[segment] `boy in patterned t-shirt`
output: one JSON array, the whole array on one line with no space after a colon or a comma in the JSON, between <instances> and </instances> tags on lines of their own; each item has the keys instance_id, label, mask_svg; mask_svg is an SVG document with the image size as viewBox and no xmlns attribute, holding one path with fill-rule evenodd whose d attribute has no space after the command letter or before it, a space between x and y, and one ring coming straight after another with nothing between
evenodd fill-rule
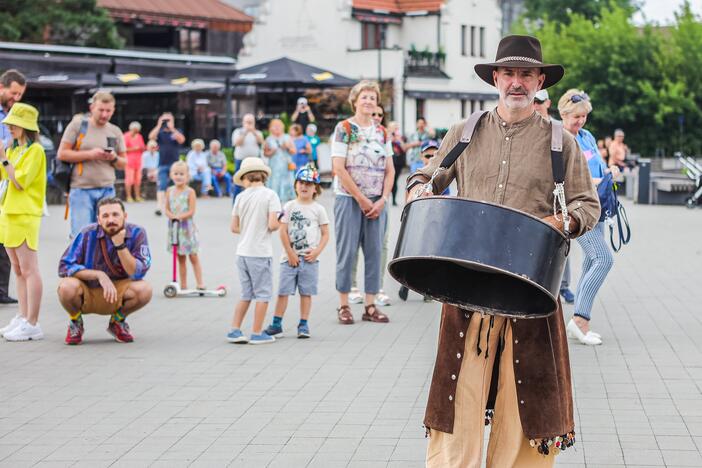
<instances>
[{"instance_id":1,"label":"boy in patterned t-shirt","mask_svg":"<svg viewBox=\"0 0 702 468\"><path fill-rule=\"evenodd\" d=\"M306 165L297 172L295 182L296 199L286 203L283 210L280 233L284 251L281 262L279 292L272 324L266 330L267 335L282 337L282 321L288 302L288 296L294 295L296 288L300 294L300 321L298 325L298 338L310 338L308 320L311 308L311 297L317 293L319 270L319 256L329 240L329 219L323 206L314 200L321 194L320 180L317 172L312 166Z\"/></svg>"}]
</instances>

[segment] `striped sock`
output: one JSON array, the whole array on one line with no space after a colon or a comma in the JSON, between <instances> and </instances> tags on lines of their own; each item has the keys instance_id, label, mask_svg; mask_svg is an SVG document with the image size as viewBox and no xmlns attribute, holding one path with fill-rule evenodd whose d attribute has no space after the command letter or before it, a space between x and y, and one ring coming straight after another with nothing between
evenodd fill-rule
<instances>
[{"instance_id":1,"label":"striped sock","mask_svg":"<svg viewBox=\"0 0 702 468\"><path fill-rule=\"evenodd\" d=\"M272 325L276 327L282 327L282 322L283 318L282 317L274 316L273 319Z\"/></svg>"},{"instance_id":2,"label":"striped sock","mask_svg":"<svg viewBox=\"0 0 702 468\"><path fill-rule=\"evenodd\" d=\"M122 322L126 319L126 315L122 312L122 308L121 307L117 309L117 310L112 316L111 318L113 321Z\"/></svg>"}]
</instances>

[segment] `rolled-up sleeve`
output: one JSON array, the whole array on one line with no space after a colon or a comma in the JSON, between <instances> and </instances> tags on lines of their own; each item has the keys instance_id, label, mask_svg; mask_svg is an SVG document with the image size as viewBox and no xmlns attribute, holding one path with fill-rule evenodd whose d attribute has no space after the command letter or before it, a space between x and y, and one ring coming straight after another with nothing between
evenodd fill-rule
<instances>
[{"instance_id":1,"label":"rolled-up sleeve","mask_svg":"<svg viewBox=\"0 0 702 468\"><path fill-rule=\"evenodd\" d=\"M566 172L564 185L568 212L578 223L578 230L572 233L572 237L577 237L592 229L598 222L601 210L597 194L586 159L572 136L564 132L564 156L566 164Z\"/></svg>"},{"instance_id":2,"label":"rolled-up sleeve","mask_svg":"<svg viewBox=\"0 0 702 468\"><path fill-rule=\"evenodd\" d=\"M73 240L72 242L65 251L60 260L58 273L60 277L69 277L73 276L78 272L86 269L85 260L85 234L81 231Z\"/></svg>"},{"instance_id":3,"label":"rolled-up sleeve","mask_svg":"<svg viewBox=\"0 0 702 468\"><path fill-rule=\"evenodd\" d=\"M146 233L143 229L139 229L135 233L130 252L136 261L136 266L135 273L130 277L134 280L140 280L144 278L151 265L151 256Z\"/></svg>"}]
</instances>

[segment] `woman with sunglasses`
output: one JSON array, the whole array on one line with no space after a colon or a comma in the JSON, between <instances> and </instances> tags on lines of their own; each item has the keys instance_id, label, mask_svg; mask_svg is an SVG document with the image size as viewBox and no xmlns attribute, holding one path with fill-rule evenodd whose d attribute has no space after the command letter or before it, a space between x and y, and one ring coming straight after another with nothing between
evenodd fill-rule
<instances>
[{"instance_id":1,"label":"woman with sunglasses","mask_svg":"<svg viewBox=\"0 0 702 468\"><path fill-rule=\"evenodd\" d=\"M569 337L576 339L582 344L591 345L598 345L602 343L601 336L590 330L589 323L594 300L613 264L613 256L606 241L604 234L604 222L600 221L592 230L577 238L578 243L582 246L584 255L581 275L575 296L575 308L574 315L566 327ZM598 184L609 170L600 156L596 141L592 134L583 128L592 109L589 97L585 92L575 89L570 89L559 99L558 108L565 129L574 136L582 152L588 163L594 185Z\"/></svg>"}]
</instances>

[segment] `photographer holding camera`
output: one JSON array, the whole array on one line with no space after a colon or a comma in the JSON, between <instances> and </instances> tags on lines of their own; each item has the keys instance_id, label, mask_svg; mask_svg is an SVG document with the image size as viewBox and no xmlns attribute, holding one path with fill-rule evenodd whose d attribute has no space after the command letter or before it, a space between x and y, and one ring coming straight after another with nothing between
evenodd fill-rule
<instances>
[{"instance_id":1,"label":"photographer holding camera","mask_svg":"<svg viewBox=\"0 0 702 468\"><path fill-rule=\"evenodd\" d=\"M157 194L157 208L155 212L156 216L161 216L164 208L165 192L169 184L169 173L171 165L180 159L179 151L181 146L185 141L185 137L181 131L175 127L173 114L170 112L165 112L159 118L156 125L150 132L148 136L148 140L154 140L158 143L159 151L158 185Z\"/></svg>"},{"instance_id":2,"label":"photographer holding camera","mask_svg":"<svg viewBox=\"0 0 702 468\"><path fill-rule=\"evenodd\" d=\"M115 110L115 97L108 92L98 90L90 100L90 113L77 115L65 129L57 155L57 159L72 165L69 196L71 227L71 238L75 237L86 225L96 222L96 205L99 200L106 197L114 197L115 169L124 169L126 165L126 147L121 129L109 122Z\"/></svg>"},{"instance_id":3,"label":"photographer holding camera","mask_svg":"<svg viewBox=\"0 0 702 468\"><path fill-rule=\"evenodd\" d=\"M297 101L297 106L291 117L292 122L301 125L304 134L308 125L316 121L316 119L310 108L308 101L305 97L300 97Z\"/></svg>"}]
</instances>

